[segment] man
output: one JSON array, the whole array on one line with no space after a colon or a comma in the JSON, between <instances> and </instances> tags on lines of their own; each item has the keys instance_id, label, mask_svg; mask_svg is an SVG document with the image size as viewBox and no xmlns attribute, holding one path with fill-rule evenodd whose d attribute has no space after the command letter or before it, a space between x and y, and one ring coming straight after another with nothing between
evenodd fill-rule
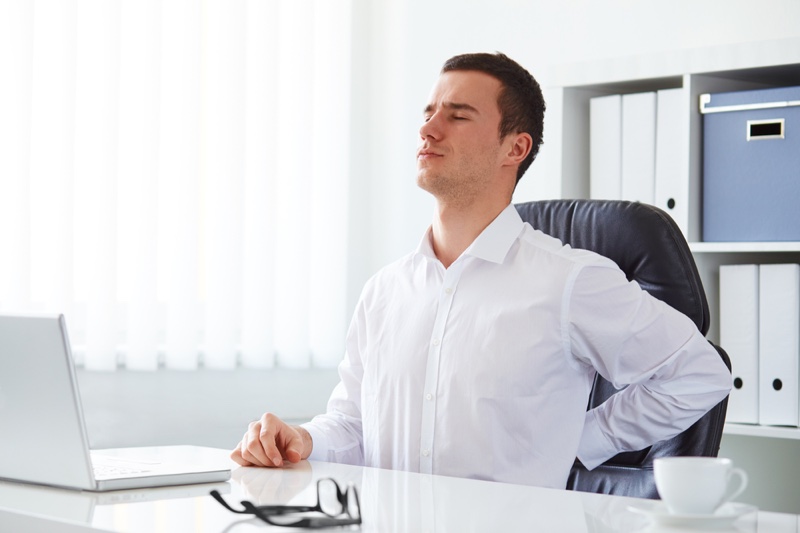
<instances>
[{"instance_id":1,"label":"man","mask_svg":"<svg viewBox=\"0 0 800 533\"><path fill-rule=\"evenodd\" d=\"M448 59L425 107L417 157L419 186L435 196L436 206L432 224L415 252L382 269L366 284L350 326L338 384L329 401L327 413L301 426L292 428L270 413L251 425L231 457L241 465L276 466L309 458L431 473L563 488L576 455L590 469L621 451L639 449L679 433L727 395L732 384L729 371L689 319L627 281L613 262L590 252L573 249L523 223L510 201L516 184L533 159L542 140L544 104L539 86L526 70L502 54L469 54ZM585 412L595 371L617 385L632 384L598 408Z\"/></svg>"}]
</instances>

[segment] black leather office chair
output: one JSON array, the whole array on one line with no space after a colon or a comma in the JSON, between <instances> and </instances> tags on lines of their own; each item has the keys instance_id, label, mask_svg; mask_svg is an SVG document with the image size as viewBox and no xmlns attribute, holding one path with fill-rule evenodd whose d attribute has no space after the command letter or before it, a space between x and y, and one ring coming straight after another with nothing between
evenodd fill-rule
<instances>
[{"instance_id":1,"label":"black leather office chair","mask_svg":"<svg viewBox=\"0 0 800 533\"><path fill-rule=\"evenodd\" d=\"M538 229L576 248L590 250L614 260L630 280L634 280L652 295L687 315L705 336L709 326L709 312L707 300L695 262L684 237L672 218L654 206L632 202L604 200L550 200L529 202L515 205L522 218ZM659 442L644 450L621 453L589 472L577 459L570 473L567 489L646 498L658 498L653 475L652 464L655 458L667 456L714 456L718 455L727 406L727 397L684 432L671 439ZM607 381L597 374L587 408L598 406L618 391ZM730 370L730 359L723 349L714 346Z\"/></svg>"}]
</instances>

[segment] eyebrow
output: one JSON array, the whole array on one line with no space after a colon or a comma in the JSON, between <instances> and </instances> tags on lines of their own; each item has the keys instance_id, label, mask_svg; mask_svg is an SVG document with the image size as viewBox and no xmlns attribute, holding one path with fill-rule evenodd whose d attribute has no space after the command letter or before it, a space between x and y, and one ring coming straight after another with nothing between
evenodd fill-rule
<instances>
[{"instance_id":1,"label":"eyebrow","mask_svg":"<svg viewBox=\"0 0 800 533\"><path fill-rule=\"evenodd\" d=\"M480 112L477 109L469 104L465 103L453 102L443 102L442 107L452 110L460 110L478 113ZM434 104L428 104L424 109L424 115L432 112L434 108Z\"/></svg>"}]
</instances>

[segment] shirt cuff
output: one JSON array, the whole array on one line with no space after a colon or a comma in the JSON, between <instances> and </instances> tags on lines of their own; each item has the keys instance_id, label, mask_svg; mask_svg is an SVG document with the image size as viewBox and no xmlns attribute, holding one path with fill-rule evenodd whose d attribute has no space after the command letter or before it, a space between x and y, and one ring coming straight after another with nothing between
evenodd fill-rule
<instances>
[{"instance_id":1,"label":"shirt cuff","mask_svg":"<svg viewBox=\"0 0 800 533\"><path fill-rule=\"evenodd\" d=\"M601 429L593 410L586 413L584 426L578 450L578 458L585 467L590 471L618 453L618 451Z\"/></svg>"},{"instance_id":2,"label":"shirt cuff","mask_svg":"<svg viewBox=\"0 0 800 533\"><path fill-rule=\"evenodd\" d=\"M299 425L308 432L312 440L312 451L308 458L310 460L328 461L328 457L329 443L325 433L321 431L314 425L313 421Z\"/></svg>"}]
</instances>

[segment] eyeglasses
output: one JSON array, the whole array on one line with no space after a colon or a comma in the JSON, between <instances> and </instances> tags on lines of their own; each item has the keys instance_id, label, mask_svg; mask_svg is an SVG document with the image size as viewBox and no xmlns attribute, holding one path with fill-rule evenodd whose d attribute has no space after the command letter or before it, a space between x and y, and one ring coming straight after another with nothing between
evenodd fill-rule
<instances>
[{"instance_id":1,"label":"eyeglasses","mask_svg":"<svg viewBox=\"0 0 800 533\"><path fill-rule=\"evenodd\" d=\"M246 500L240 501L243 509L239 510L232 508L222 497L218 491L213 490L209 493L222 505L230 511L239 514L251 514L272 525L279 526L300 528L317 529L361 524L361 511L359 498L356 488L351 485L344 492L333 478L324 478L317 481L317 504L312 506L272 505L257 506ZM295 515L302 513L320 513L324 516L304 516L299 518Z\"/></svg>"}]
</instances>

